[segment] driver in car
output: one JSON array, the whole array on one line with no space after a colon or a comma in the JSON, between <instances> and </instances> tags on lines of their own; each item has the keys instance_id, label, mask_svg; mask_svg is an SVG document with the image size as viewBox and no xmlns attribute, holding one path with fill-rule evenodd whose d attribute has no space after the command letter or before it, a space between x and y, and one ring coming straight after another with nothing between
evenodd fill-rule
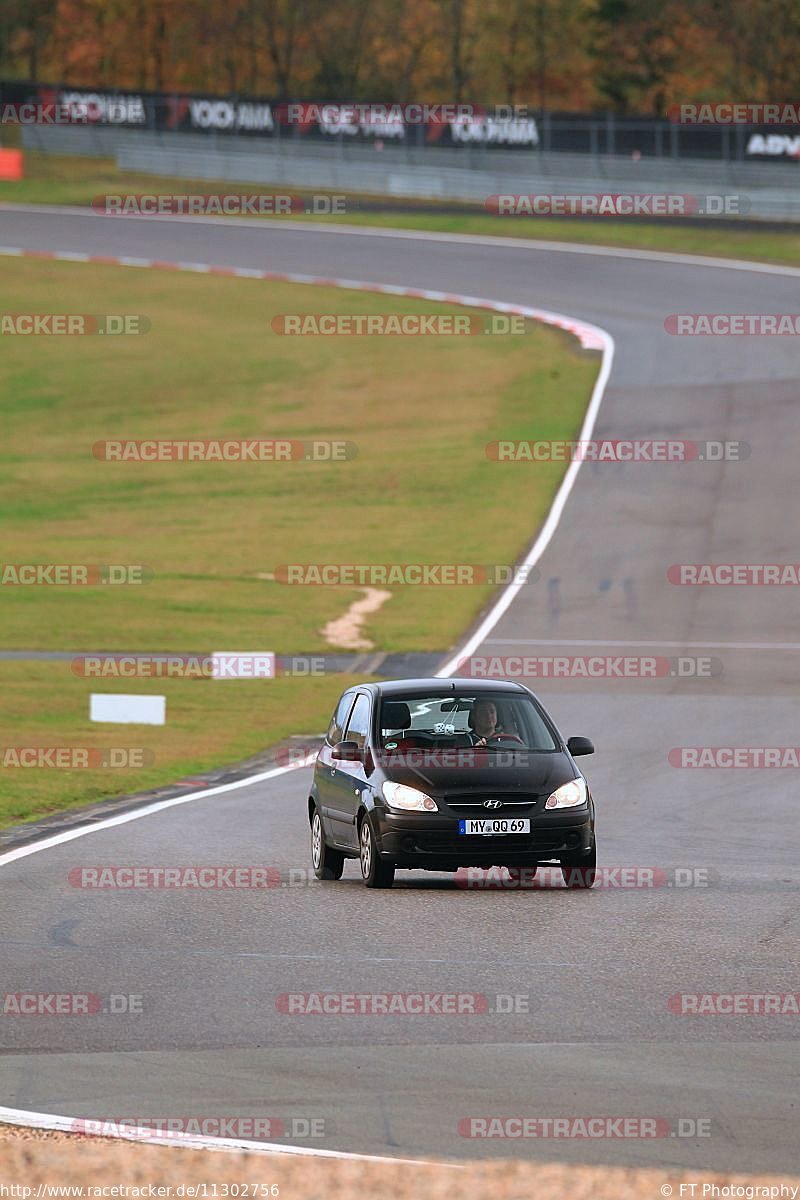
<instances>
[{"instance_id":1,"label":"driver in car","mask_svg":"<svg viewBox=\"0 0 800 1200\"><path fill-rule=\"evenodd\" d=\"M470 716L472 746L486 746L489 740L496 736L499 732L497 728L497 710L494 702L488 699L478 699L473 705Z\"/></svg>"}]
</instances>

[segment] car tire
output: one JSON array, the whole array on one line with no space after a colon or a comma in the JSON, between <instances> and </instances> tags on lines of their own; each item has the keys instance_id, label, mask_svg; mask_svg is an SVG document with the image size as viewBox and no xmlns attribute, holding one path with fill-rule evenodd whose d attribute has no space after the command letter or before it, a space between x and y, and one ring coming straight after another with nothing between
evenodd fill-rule
<instances>
[{"instance_id":1,"label":"car tire","mask_svg":"<svg viewBox=\"0 0 800 1200\"><path fill-rule=\"evenodd\" d=\"M391 888L394 881L395 867L393 863L388 864L381 861L377 853L374 835L369 819L366 815L362 821L359 834L360 862L363 881L368 888Z\"/></svg>"},{"instance_id":2,"label":"car tire","mask_svg":"<svg viewBox=\"0 0 800 1200\"><path fill-rule=\"evenodd\" d=\"M560 865L566 887L572 889L588 889L593 887L596 876L596 844L593 843L592 847L587 854L578 858L560 859Z\"/></svg>"},{"instance_id":3,"label":"car tire","mask_svg":"<svg viewBox=\"0 0 800 1200\"><path fill-rule=\"evenodd\" d=\"M344 864L344 855L340 852L330 848L325 841L321 818L318 808L314 807L311 824L312 850L312 860L315 876L322 880L338 880L342 876Z\"/></svg>"}]
</instances>

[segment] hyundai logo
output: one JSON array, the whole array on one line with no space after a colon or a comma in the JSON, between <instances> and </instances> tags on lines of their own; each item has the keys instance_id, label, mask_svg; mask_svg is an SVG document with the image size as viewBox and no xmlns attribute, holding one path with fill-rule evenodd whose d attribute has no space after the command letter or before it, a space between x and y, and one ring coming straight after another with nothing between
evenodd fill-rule
<instances>
[{"instance_id":1,"label":"hyundai logo","mask_svg":"<svg viewBox=\"0 0 800 1200\"><path fill-rule=\"evenodd\" d=\"M502 802L498 800L494 799L490 799L483 802L483 807L490 809L498 809L502 807Z\"/></svg>"}]
</instances>

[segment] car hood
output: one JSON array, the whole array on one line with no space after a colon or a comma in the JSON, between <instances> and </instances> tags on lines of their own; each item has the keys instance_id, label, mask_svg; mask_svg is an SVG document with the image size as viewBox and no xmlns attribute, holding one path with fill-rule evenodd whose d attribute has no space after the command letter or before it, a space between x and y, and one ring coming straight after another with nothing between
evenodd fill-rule
<instances>
[{"instance_id":1,"label":"car hood","mask_svg":"<svg viewBox=\"0 0 800 1200\"><path fill-rule=\"evenodd\" d=\"M562 752L452 750L431 752L409 751L402 755L380 755L377 764L387 780L411 786L435 796L469 792L514 794L549 794L564 783L576 777L576 768L568 755Z\"/></svg>"}]
</instances>

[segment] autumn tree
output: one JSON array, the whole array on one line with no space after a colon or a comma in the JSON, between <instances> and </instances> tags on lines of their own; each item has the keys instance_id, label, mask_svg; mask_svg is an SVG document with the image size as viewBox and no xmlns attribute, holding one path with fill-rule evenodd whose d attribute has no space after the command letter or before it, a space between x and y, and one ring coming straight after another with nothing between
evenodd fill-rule
<instances>
[{"instance_id":1,"label":"autumn tree","mask_svg":"<svg viewBox=\"0 0 800 1200\"><path fill-rule=\"evenodd\" d=\"M335 0L144 0L0 0L0 74L6 78L148 90L189 90L331 100L440 101L485 104L521 104L554 110L610 108L621 113L662 113L670 103L713 99L796 101L800 86L800 0Z\"/></svg>"},{"instance_id":2,"label":"autumn tree","mask_svg":"<svg viewBox=\"0 0 800 1200\"><path fill-rule=\"evenodd\" d=\"M598 0L591 15L589 52L596 65L594 74L596 91L600 102L621 114L649 110L662 114L666 107L668 82L679 57L679 48L676 39L676 10L679 0Z\"/></svg>"},{"instance_id":3,"label":"autumn tree","mask_svg":"<svg viewBox=\"0 0 800 1200\"><path fill-rule=\"evenodd\" d=\"M709 91L720 98L753 101L795 101L800 87L800 3L796 0L732 0L701 0L694 8L698 26L705 33L705 56L713 59L715 68L711 75Z\"/></svg>"}]
</instances>

